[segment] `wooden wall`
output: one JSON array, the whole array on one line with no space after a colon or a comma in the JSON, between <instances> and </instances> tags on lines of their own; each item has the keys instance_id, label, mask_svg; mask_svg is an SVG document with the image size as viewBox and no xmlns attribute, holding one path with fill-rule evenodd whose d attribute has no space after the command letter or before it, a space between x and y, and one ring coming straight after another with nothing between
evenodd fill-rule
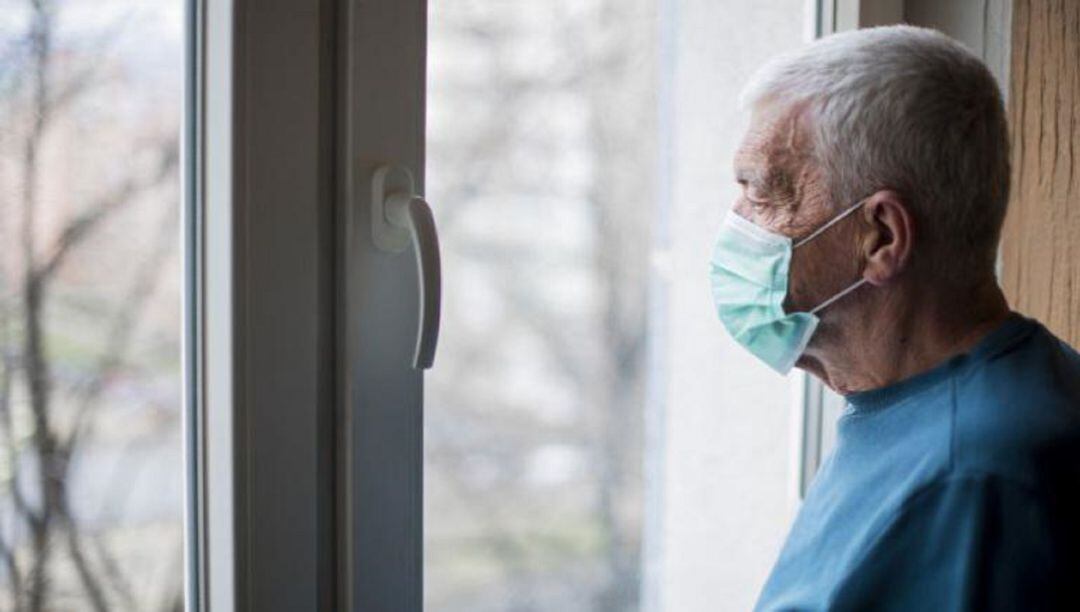
<instances>
[{"instance_id":1,"label":"wooden wall","mask_svg":"<svg viewBox=\"0 0 1080 612\"><path fill-rule=\"evenodd\" d=\"M1003 284L1013 308L1040 320L1074 347L1080 347L1080 0L1014 0L1010 73L1009 115L1012 132L1012 195L1002 244Z\"/></svg>"}]
</instances>

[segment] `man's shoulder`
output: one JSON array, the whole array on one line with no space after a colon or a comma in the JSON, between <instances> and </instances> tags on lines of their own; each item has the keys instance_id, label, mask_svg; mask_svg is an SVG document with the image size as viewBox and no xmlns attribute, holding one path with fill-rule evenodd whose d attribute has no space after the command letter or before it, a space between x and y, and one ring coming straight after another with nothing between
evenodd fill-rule
<instances>
[{"instance_id":1,"label":"man's shoulder","mask_svg":"<svg viewBox=\"0 0 1080 612\"><path fill-rule=\"evenodd\" d=\"M1037 405L1053 404L1080 411L1080 354L1036 321L1028 319L1019 334L964 372L960 388L986 403L1009 404L1027 403Z\"/></svg>"},{"instance_id":2,"label":"man's shoulder","mask_svg":"<svg viewBox=\"0 0 1080 612\"><path fill-rule=\"evenodd\" d=\"M1036 321L1030 321L1029 331L957 378L953 440L953 465L960 469L975 469L1033 481L1064 472L1070 475L1080 475L1080 355Z\"/></svg>"}]
</instances>

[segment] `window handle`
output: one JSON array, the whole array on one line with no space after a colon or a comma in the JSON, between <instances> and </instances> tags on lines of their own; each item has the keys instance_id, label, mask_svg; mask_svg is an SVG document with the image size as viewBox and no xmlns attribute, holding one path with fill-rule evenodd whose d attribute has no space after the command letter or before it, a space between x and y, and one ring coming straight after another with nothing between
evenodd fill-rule
<instances>
[{"instance_id":1,"label":"window handle","mask_svg":"<svg viewBox=\"0 0 1080 612\"><path fill-rule=\"evenodd\" d=\"M417 369L429 369L433 363L440 325L441 295L441 267L438 237L432 210L424 198L415 193L412 175L407 168L400 166L380 166L373 175L372 228L374 242L380 250L398 254L412 244L416 256L420 303L417 340L412 365Z\"/></svg>"}]
</instances>

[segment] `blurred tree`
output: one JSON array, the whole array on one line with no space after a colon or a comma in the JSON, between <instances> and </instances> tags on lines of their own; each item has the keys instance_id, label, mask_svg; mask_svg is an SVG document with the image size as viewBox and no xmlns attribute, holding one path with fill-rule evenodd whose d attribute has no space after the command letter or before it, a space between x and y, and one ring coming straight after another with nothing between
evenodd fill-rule
<instances>
[{"instance_id":1,"label":"blurred tree","mask_svg":"<svg viewBox=\"0 0 1080 612\"><path fill-rule=\"evenodd\" d=\"M440 610L589 610L619 612L636 609L639 590L646 312L650 231L655 189L655 3L651 0L563 1L525 7L514 3L469 2L433 5L429 106L429 191L439 214L450 292L442 356L428 395L429 509L433 507L427 580L443 592L454 589L446 576L469 573L469 546L479 538L492 562L503 571L498 580L434 602ZM534 482L529 473L534 460L550 449L571 448L582 464L554 488ZM440 555L442 532L461 534L449 554ZM562 398L573 407L571 421L552 415ZM529 370L524 384L517 369L525 361ZM578 280L589 287L583 294L572 289ZM453 295L454 285L474 288Z\"/></svg>"},{"instance_id":2,"label":"blurred tree","mask_svg":"<svg viewBox=\"0 0 1080 612\"><path fill-rule=\"evenodd\" d=\"M128 288L101 316L103 339L85 375L58 388L57 367L66 367L50 347L50 299L62 271L76 258L84 264L96 254L82 249L109 220L157 188L176 188L178 144L174 135L155 136L136 153L150 152L150 163L138 164L138 156L114 161L108 173L100 177L101 191L90 198L71 186L62 207L43 208L42 185L54 179L44 173L48 149L93 146L76 140L50 139L50 130L67 120L79 98L109 79L102 53L115 31L104 31L100 40L84 48L57 45L59 7L57 0L28 0L24 34L9 39L0 80L0 98L6 127L1 137L5 166L14 171L17 189L5 192L10 199L3 204L5 244L0 309L0 446L4 452L2 488L15 516L5 517L0 532L0 549L13 610L37 611L57 608L58 591L70 588L59 566L57 555L66 556L83 593L82 606L97 610L144 608L105 540L82 532L69 490L79 448L91 435L103 394L123 364L138 323L176 245L177 219L176 194L155 200L162 207L151 248L116 274L119 279L130 273ZM164 606L179 610L182 601L170 592ZM29 533L28 544L18 542L22 533ZM19 218L17 229L8 223Z\"/></svg>"}]
</instances>

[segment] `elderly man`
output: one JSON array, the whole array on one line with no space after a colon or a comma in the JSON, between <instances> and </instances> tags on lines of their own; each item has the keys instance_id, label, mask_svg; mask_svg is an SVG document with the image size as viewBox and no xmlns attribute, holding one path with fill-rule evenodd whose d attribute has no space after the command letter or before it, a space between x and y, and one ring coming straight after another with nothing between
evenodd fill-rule
<instances>
[{"instance_id":1,"label":"elderly man","mask_svg":"<svg viewBox=\"0 0 1080 612\"><path fill-rule=\"evenodd\" d=\"M1006 209L1009 178L1007 130L999 89L986 67L962 46L935 31L899 26L839 34L818 41L763 68L743 96L752 111L751 126L735 159L735 177L742 189L718 236L711 264L713 294L721 321L739 343L779 372L802 367L845 396L847 406L838 423L837 444L810 489L759 600L759 610L1000 610L1080 609L1080 356L1037 322L1011 312L995 278L996 250Z\"/></svg>"}]
</instances>

